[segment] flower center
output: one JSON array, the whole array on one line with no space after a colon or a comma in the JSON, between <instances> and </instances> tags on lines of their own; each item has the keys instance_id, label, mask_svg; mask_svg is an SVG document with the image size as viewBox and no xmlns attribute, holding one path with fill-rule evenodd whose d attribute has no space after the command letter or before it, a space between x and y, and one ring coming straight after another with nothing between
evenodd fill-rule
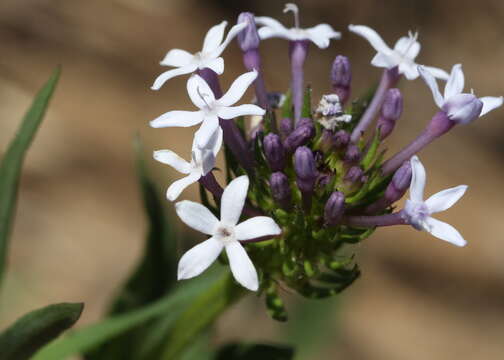
<instances>
[{"instance_id":1,"label":"flower center","mask_svg":"<svg viewBox=\"0 0 504 360\"><path fill-rule=\"evenodd\" d=\"M226 244L236 240L235 238L234 229L233 227L220 224L217 229L214 236L216 239Z\"/></svg>"},{"instance_id":2,"label":"flower center","mask_svg":"<svg viewBox=\"0 0 504 360\"><path fill-rule=\"evenodd\" d=\"M424 202L415 202L410 200L406 200L404 211L407 216L407 220L412 226L418 230L421 230L425 228L425 219L430 216L429 210Z\"/></svg>"}]
</instances>

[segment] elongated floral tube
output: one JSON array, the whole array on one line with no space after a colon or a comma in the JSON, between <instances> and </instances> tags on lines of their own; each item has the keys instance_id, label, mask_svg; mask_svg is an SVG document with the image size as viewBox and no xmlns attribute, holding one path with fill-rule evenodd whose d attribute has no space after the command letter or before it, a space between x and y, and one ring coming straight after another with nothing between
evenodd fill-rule
<instances>
[{"instance_id":1,"label":"elongated floral tube","mask_svg":"<svg viewBox=\"0 0 504 360\"><path fill-rule=\"evenodd\" d=\"M338 55L333 62L331 70L331 83L334 93L338 95L340 102L342 105L346 103L350 96L351 90L351 82L352 78L351 65L349 60L346 56Z\"/></svg>"},{"instance_id":2,"label":"elongated floral tube","mask_svg":"<svg viewBox=\"0 0 504 360\"><path fill-rule=\"evenodd\" d=\"M253 158L247 148L247 145L245 140L241 134L235 122L231 120L227 120L219 119L219 124L223 131L223 137L225 144L229 147L233 154L239 162L248 172L252 173L254 168ZM207 68L196 71L206 81L217 99L222 97L222 92L217 75L214 71L208 68Z\"/></svg>"},{"instance_id":3,"label":"elongated floral tube","mask_svg":"<svg viewBox=\"0 0 504 360\"><path fill-rule=\"evenodd\" d=\"M458 123L449 119L447 113L443 111L438 111L431 120L424 131L408 145L383 164L382 169L382 173L385 177L397 170L404 162L408 160L414 155L420 151L426 146L439 137L448 132L451 128Z\"/></svg>"},{"instance_id":4,"label":"elongated floral tube","mask_svg":"<svg viewBox=\"0 0 504 360\"><path fill-rule=\"evenodd\" d=\"M204 187L213 195L215 199L220 200L221 197L223 192L223 188L220 186L212 172L210 170L210 172L203 176L199 179L200 184Z\"/></svg>"},{"instance_id":5,"label":"elongated floral tube","mask_svg":"<svg viewBox=\"0 0 504 360\"><path fill-rule=\"evenodd\" d=\"M401 225L407 225L406 221L402 215L402 211L396 213L377 216L349 216L343 217L342 222L347 225L358 227L366 228L370 228L386 226Z\"/></svg>"},{"instance_id":6,"label":"elongated floral tube","mask_svg":"<svg viewBox=\"0 0 504 360\"><path fill-rule=\"evenodd\" d=\"M309 42L305 40L289 41L289 49L291 65L291 83L292 97L294 108L295 123L297 123L301 117L301 113L303 104L304 84L304 65L307 55L309 46Z\"/></svg>"},{"instance_id":7,"label":"elongated floral tube","mask_svg":"<svg viewBox=\"0 0 504 360\"><path fill-rule=\"evenodd\" d=\"M357 125L354 129L351 135L351 142L356 143L377 115L385 99L388 90L396 85L399 79L398 68L394 66L394 68L384 70L380 83L371 102L362 116Z\"/></svg>"},{"instance_id":8,"label":"elongated floral tube","mask_svg":"<svg viewBox=\"0 0 504 360\"><path fill-rule=\"evenodd\" d=\"M259 106L265 109L270 109L270 107L268 99L261 66L261 59L259 51L259 47L260 39L258 34L254 16L251 12L244 12L239 15L237 22L238 24L242 23L246 23L247 25L244 30L237 35L237 41L243 53L243 62L245 66L249 71L256 70L258 73L257 77L254 83L257 100Z\"/></svg>"}]
</instances>

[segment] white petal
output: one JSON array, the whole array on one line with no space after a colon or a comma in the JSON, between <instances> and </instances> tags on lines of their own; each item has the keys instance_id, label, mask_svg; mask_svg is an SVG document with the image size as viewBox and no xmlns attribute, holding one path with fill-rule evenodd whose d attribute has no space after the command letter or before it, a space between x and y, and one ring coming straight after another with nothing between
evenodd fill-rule
<instances>
[{"instance_id":1,"label":"white petal","mask_svg":"<svg viewBox=\"0 0 504 360\"><path fill-rule=\"evenodd\" d=\"M187 91L190 98L194 105L201 109L207 107L207 104L212 104L215 100L214 94L209 86L205 80L201 76L194 74L187 80Z\"/></svg>"},{"instance_id":2,"label":"white petal","mask_svg":"<svg viewBox=\"0 0 504 360\"><path fill-rule=\"evenodd\" d=\"M205 175L212 171L215 165L216 159L216 157L211 149L199 149L194 151L200 151L201 166L203 175Z\"/></svg>"},{"instance_id":3,"label":"white petal","mask_svg":"<svg viewBox=\"0 0 504 360\"><path fill-rule=\"evenodd\" d=\"M195 134L195 138L197 143L197 146L201 149L208 147L208 144L212 137L219 127L219 121L217 116L206 116L202 124Z\"/></svg>"},{"instance_id":4,"label":"white petal","mask_svg":"<svg viewBox=\"0 0 504 360\"><path fill-rule=\"evenodd\" d=\"M225 249L229 260L231 271L236 281L246 288L252 291L257 291L259 285L257 272L246 251L240 243L236 241L234 241L226 245Z\"/></svg>"},{"instance_id":5,"label":"white petal","mask_svg":"<svg viewBox=\"0 0 504 360\"><path fill-rule=\"evenodd\" d=\"M172 49L166 54L164 58L160 63L161 65L165 66L182 67L190 64L194 60L194 55L184 50L178 49Z\"/></svg>"},{"instance_id":6,"label":"white petal","mask_svg":"<svg viewBox=\"0 0 504 360\"><path fill-rule=\"evenodd\" d=\"M261 116L265 114L265 110L260 107L256 105L248 104L241 105L232 107L222 107L218 109L218 116L224 119L232 119L240 116L251 115L259 115Z\"/></svg>"},{"instance_id":7,"label":"white petal","mask_svg":"<svg viewBox=\"0 0 504 360\"><path fill-rule=\"evenodd\" d=\"M264 216L258 216L249 219L235 226L235 235L238 240L247 240L265 236L273 236L278 235L282 232L280 228L272 218Z\"/></svg>"},{"instance_id":8,"label":"white petal","mask_svg":"<svg viewBox=\"0 0 504 360\"><path fill-rule=\"evenodd\" d=\"M219 75L221 75L224 71L224 61L222 57L218 57L218 58L207 61L200 65L200 68L209 68Z\"/></svg>"},{"instance_id":9,"label":"white petal","mask_svg":"<svg viewBox=\"0 0 504 360\"><path fill-rule=\"evenodd\" d=\"M397 66L397 61L392 57L382 53L377 53L373 58L371 62L372 65L376 67L391 68Z\"/></svg>"},{"instance_id":10,"label":"white petal","mask_svg":"<svg viewBox=\"0 0 504 360\"><path fill-rule=\"evenodd\" d=\"M419 75L418 69L418 65L412 61L404 60L399 64L399 73L403 74L408 80L415 80Z\"/></svg>"},{"instance_id":11,"label":"white petal","mask_svg":"<svg viewBox=\"0 0 504 360\"><path fill-rule=\"evenodd\" d=\"M390 54L392 51L386 44L380 36L376 31L366 26L360 25L349 25L349 30L363 37L368 40L373 48L378 52L385 54Z\"/></svg>"},{"instance_id":12,"label":"white petal","mask_svg":"<svg viewBox=\"0 0 504 360\"><path fill-rule=\"evenodd\" d=\"M202 49L202 52L205 53L213 51L219 47L222 42L224 35L225 28L227 25L227 21L220 22L221 23L210 28L205 37Z\"/></svg>"},{"instance_id":13,"label":"white petal","mask_svg":"<svg viewBox=\"0 0 504 360\"><path fill-rule=\"evenodd\" d=\"M444 103L444 100L439 90L439 88L435 78L434 77L425 67L419 65L418 70L421 76L430 89L433 95L434 100L438 107L442 107Z\"/></svg>"},{"instance_id":14,"label":"white petal","mask_svg":"<svg viewBox=\"0 0 504 360\"><path fill-rule=\"evenodd\" d=\"M480 114L480 117L497 108L503 105L503 97L493 97L490 96L486 97L482 97L478 99L483 102L483 106L482 110Z\"/></svg>"},{"instance_id":15,"label":"white petal","mask_svg":"<svg viewBox=\"0 0 504 360\"><path fill-rule=\"evenodd\" d=\"M178 280L187 279L200 275L205 270L217 259L223 248L223 244L212 237L205 241L195 246L185 253L180 260L178 266Z\"/></svg>"},{"instance_id":16,"label":"white petal","mask_svg":"<svg viewBox=\"0 0 504 360\"><path fill-rule=\"evenodd\" d=\"M320 24L316 26L305 30L309 35L311 41L315 43L319 48L324 49L328 47L331 39L341 39L341 33L335 31L330 25L326 24Z\"/></svg>"},{"instance_id":17,"label":"white petal","mask_svg":"<svg viewBox=\"0 0 504 360\"><path fill-rule=\"evenodd\" d=\"M462 247L467 243L458 231L452 226L444 222L438 220L431 217L428 217L425 221L424 229L434 236L440 239L451 243L454 245Z\"/></svg>"},{"instance_id":18,"label":"white petal","mask_svg":"<svg viewBox=\"0 0 504 360\"><path fill-rule=\"evenodd\" d=\"M218 104L222 106L230 106L234 104L240 100L250 85L254 82L258 75L257 70L252 71L248 72L241 75L237 78L234 81L227 92L218 100Z\"/></svg>"},{"instance_id":19,"label":"white petal","mask_svg":"<svg viewBox=\"0 0 504 360\"><path fill-rule=\"evenodd\" d=\"M219 127L212 137L210 141L209 142L209 148L210 146L215 157L216 156L220 150L222 146L223 140L223 132L222 128Z\"/></svg>"},{"instance_id":20,"label":"white petal","mask_svg":"<svg viewBox=\"0 0 504 360\"><path fill-rule=\"evenodd\" d=\"M457 64L453 66L451 71L450 76L446 84L444 92L444 99L447 100L453 96L461 94L464 88L464 75L462 69L462 64Z\"/></svg>"},{"instance_id":21,"label":"white petal","mask_svg":"<svg viewBox=\"0 0 504 360\"><path fill-rule=\"evenodd\" d=\"M247 23L241 23L233 26L229 31L226 37L220 46L218 47L210 53L207 55L211 58L215 58L219 57L232 40L247 26Z\"/></svg>"},{"instance_id":22,"label":"white petal","mask_svg":"<svg viewBox=\"0 0 504 360\"><path fill-rule=\"evenodd\" d=\"M221 222L227 225L233 226L237 224L241 215L247 195L249 183L249 178L245 175L238 177L231 181L224 190L221 200Z\"/></svg>"},{"instance_id":23,"label":"white petal","mask_svg":"<svg viewBox=\"0 0 504 360\"><path fill-rule=\"evenodd\" d=\"M168 165L172 167L179 172L185 174L189 174L191 170L191 164L185 160L172 151L170 150L157 150L159 151L154 151L153 155L154 159L160 162Z\"/></svg>"},{"instance_id":24,"label":"white petal","mask_svg":"<svg viewBox=\"0 0 504 360\"><path fill-rule=\"evenodd\" d=\"M420 43L412 38L413 37L401 37L396 43L394 47L394 50L406 57L412 60L414 60L417 56L420 51L421 47Z\"/></svg>"},{"instance_id":25,"label":"white petal","mask_svg":"<svg viewBox=\"0 0 504 360\"><path fill-rule=\"evenodd\" d=\"M261 40L264 40L270 38L276 37L288 39L293 40L291 32L278 21L270 17L256 17L255 20L257 25L262 25L262 27L258 29L258 34Z\"/></svg>"},{"instance_id":26,"label":"white petal","mask_svg":"<svg viewBox=\"0 0 504 360\"><path fill-rule=\"evenodd\" d=\"M209 235L213 235L215 229L219 222L217 218L204 206L198 203L186 200L175 203L176 213L186 225L196 230Z\"/></svg>"},{"instance_id":27,"label":"white petal","mask_svg":"<svg viewBox=\"0 0 504 360\"><path fill-rule=\"evenodd\" d=\"M150 122L150 126L154 128L171 127L190 127L202 122L205 114L201 111L171 111L162 115L155 119Z\"/></svg>"},{"instance_id":28,"label":"white petal","mask_svg":"<svg viewBox=\"0 0 504 360\"><path fill-rule=\"evenodd\" d=\"M445 70L435 67L427 66L423 65L423 68L430 72L435 78L443 80L448 80L449 76L449 75Z\"/></svg>"},{"instance_id":29,"label":"white petal","mask_svg":"<svg viewBox=\"0 0 504 360\"><path fill-rule=\"evenodd\" d=\"M412 177L410 187L410 199L416 202L423 202L423 197L426 180L425 168L417 156L413 156L410 161L411 161L412 171Z\"/></svg>"},{"instance_id":30,"label":"white petal","mask_svg":"<svg viewBox=\"0 0 504 360\"><path fill-rule=\"evenodd\" d=\"M430 214L439 212L444 211L452 206L463 196L466 191L468 187L467 185L462 185L444 190L435 194L428 198L425 202Z\"/></svg>"},{"instance_id":31,"label":"white petal","mask_svg":"<svg viewBox=\"0 0 504 360\"><path fill-rule=\"evenodd\" d=\"M167 199L171 201L176 200L181 193L190 185L196 182L200 179L201 175L195 172L192 172L187 176L175 181L171 184L167 190L166 195Z\"/></svg>"},{"instance_id":32,"label":"white petal","mask_svg":"<svg viewBox=\"0 0 504 360\"><path fill-rule=\"evenodd\" d=\"M185 66L167 71L158 76L151 87L152 90L158 90L162 87L165 82L174 77L185 74L191 73L197 69L197 65L195 64L190 64Z\"/></svg>"},{"instance_id":33,"label":"white petal","mask_svg":"<svg viewBox=\"0 0 504 360\"><path fill-rule=\"evenodd\" d=\"M273 18L265 16L261 17L255 17L255 21L257 26L266 26L273 29L278 30L287 30L284 25L280 23L280 22Z\"/></svg>"}]
</instances>

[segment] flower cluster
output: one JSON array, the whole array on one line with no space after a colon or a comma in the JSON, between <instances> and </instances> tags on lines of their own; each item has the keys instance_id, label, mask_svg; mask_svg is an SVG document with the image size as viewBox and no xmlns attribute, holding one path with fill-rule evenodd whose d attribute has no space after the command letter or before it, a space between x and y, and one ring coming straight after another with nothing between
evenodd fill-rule
<instances>
[{"instance_id":1,"label":"flower cluster","mask_svg":"<svg viewBox=\"0 0 504 360\"><path fill-rule=\"evenodd\" d=\"M278 291L280 287L288 287L305 296L314 298L330 296L343 290L359 276L360 272L347 245L363 241L379 226L409 225L458 246L465 246L465 240L452 226L431 217L434 213L446 210L461 198L468 186L463 185L442 191L424 201L425 169L415 154L458 124L466 124L502 105L503 97L477 97L472 93L463 93L464 79L461 65L454 65L450 75L442 69L417 64L415 60L421 50L417 34L401 37L391 49L374 30L362 25L349 25L348 30L366 39L377 52L370 64L385 69L374 93L351 101L352 73L349 58L337 55L330 69L331 93L324 95L312 111L311 87L305 87L304 65L311 43L323 50L342 35L326 23L309 28L301 28L298 8L293 4L287 4L284 11L294 14L294 27L287 28L273 18L242 13L225 37L226 21L214 26L206 34L202 50L194 54L178 49L169 50L161 64L176 68L159 75L151 88L157 90L172 77L192 73L187 80L187 92L197 111L169 111L151 122L152 127L187 127L202 124L194 134L190 163L169 150L154 151L154 158L186 175L168 188L167 198L173 202L191 183L200 182L203 205L188 200L175 203L177 213L185 224L211 237L184 254L179 263L178 278L185 279L199 275L215 261L224 249L227 256L219 259L228 263L237 282L249 289L265 292L268 309L274 318L284 320L286 315ZM403 112L403 95L396 85L402 79L413 80L422 77L431 91L439 109L416 139L386 160L381 146L392 133ZM291 88L283 93L268 91L263 76L264 70L259 50L260 42L275 37L288 40L291 71ZM224 72L224 62L220 56L235 37L243 53L243 62L247 71L233 82L226 93L222 93L218 76ZM223 142L228 185L223 189L214 176L214 164ZM252 84L256 95L253 104L236 105ZM402 210L394 212L394 204L404 196L409 188L410 196ZM446 81L444 96L439 91L436 78Z\"/></svg>"}]
</instances>

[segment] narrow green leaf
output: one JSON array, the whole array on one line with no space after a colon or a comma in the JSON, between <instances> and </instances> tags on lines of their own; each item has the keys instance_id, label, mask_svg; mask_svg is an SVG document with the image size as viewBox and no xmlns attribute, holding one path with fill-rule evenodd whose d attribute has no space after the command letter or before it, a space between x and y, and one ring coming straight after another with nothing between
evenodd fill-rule
<instances>
[{"instance_id":1,"label":"narrow green leaf","mask_svg":"<svg viewBox=\"0 0 504 360\"><path fill-rule=\"evenodd\" d=\"M0 359L5 360L23 360L31 358L32 355L42 347L60 335L61 333L75 324L81 315L84 305L83 303L62 303L52 305L30 312L19 319L10 327L0 335Z\"/></svg>"},{"instance_id":2,"label":"narrow green leaf","mask_svg":"<svg viewBox=\"0 0 504 360\"><path fill-rule=\"evenodd\" d=\"M288 90L285 94L285 99L282 106L281 110L282 118L288 118L292 120L294 116L293 109L292 98L292 94L290 90Z\"/></svg>"},{"instance_id":3,"label":"narrow green leaf","mask_svg":"<svg viewBox=\"0 0 504 360\"><path fill-rule=\"evenodd\" d=\"M224 346L220 349L215 360L292 360L294 357L294 350L292 347L284 345L262 344L246 344L235 343Z\"/></svg>"},{"instance_id":4,"label":"narrow green leaf","mask_svg":"<svg viewBox=\"0 0 504 360\"><path fill-rule=\"evenodd\" d=\"M13 222L14 215L17 199L18 187L23 161L26 153L43 118L52 95L54 91L60 75L60 69L58 66L48 81L36 96L31 106L22 121L22 123L16 135L10 144L0 164L0 282L3 277L6 266L6 259L8 251L8 244Z\"/></svg>"},{"instance_id":5,"label":"narrow green leaf","mask_svg":"<svg viewBox=\"0 0 504 360\"><path fill-rule=\"evenodd\" d=\"M376 158L378 149L380 144L380 129L378 129L375 133L369 148L361 162L361 165L364 171L365 171L369 170L372 166Z\"/></svg>"},{"instance_id":6,"label":"narrow green leaf","mask_svg":"<svg viewBox=\"0 0 504 360\"><path fill-rule=\"evenodd\" d=\"M312 91L311 87L307 87L304 93L303 104L301 113L301 117L306 118L311 118L312 114L311 106L312 96Z\"/></svg>"},{"instance_id":7,"label":"narrow green leaf","mask_svg":"<svg viewBox=\"0 0 504 360\"><path fill-rule=\"evenodd\" d=\"M35 355L31 360L62 360L66 359L70 356L79 354L91 350L102 344L123 334L128 331L144 324L149 320L160 317L170 317L174 323L179 316L187 307L191 299L199 294L204 294L213 286L221 281L223 276L228 277L228 272L223 272L223 268L219 266L215 266L203 276L189 281L175 288L172 293L157 301L140 309L106 319L101 322L81 329L71 333L67 336L48 345Z\"/></svg>"}]
</instances>

